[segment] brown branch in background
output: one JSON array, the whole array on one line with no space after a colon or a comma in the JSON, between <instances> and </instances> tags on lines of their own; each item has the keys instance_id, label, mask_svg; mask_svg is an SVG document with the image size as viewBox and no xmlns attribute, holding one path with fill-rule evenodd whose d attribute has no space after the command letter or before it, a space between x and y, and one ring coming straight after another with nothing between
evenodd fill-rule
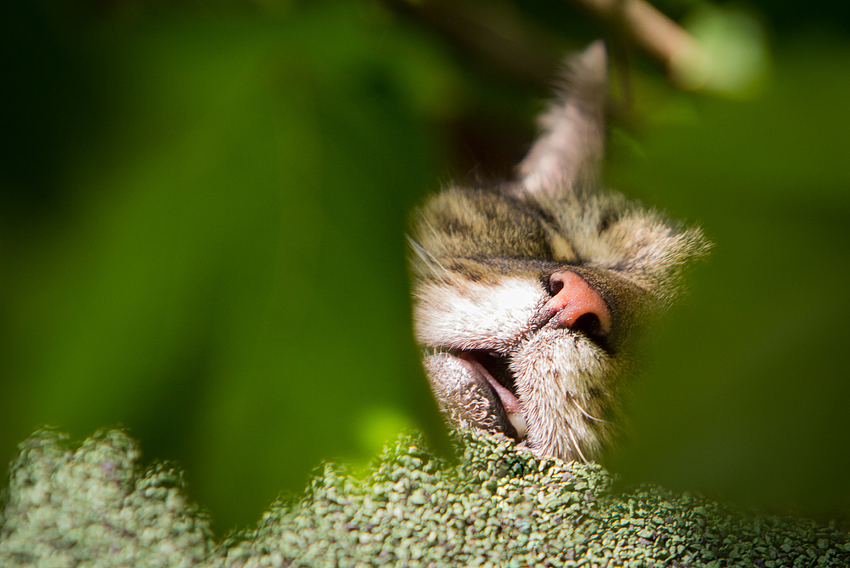
<instances>
[{"instance_id":1,"label":"brown branch in background","mask_svg":"<svg viewBox=\"0 0 850 568\"><path fill-rule=\"evenodd\" d=\"M563 39L524 15L510 2L490 0L386 0L399 11L411 13L448 36L451 40L485 60L495 63L495 67L509 73L522 80L543 84L549 81L564 49ZM708 77L710 60L707 53L693 36L645 0L566 0L570 3L588 12L627 41L641 49L664 66L671 81L681 88L696 89L703 85Z\"/></svg>"},{"instance_id":2,"label":"brown branch in background","mask_svg":"<svg viewBox=\"0 0 850 568\"><path fill-rule=\"evenodd\" d=\"M563 38L538 25L532 20L522 15L511 2L492 0L429 0L421 1L399 0L388 0L397 10L408 12L441 32L451 40L482 60L492 63L494 68L512 75L520 80L539 85L548 83L564 51Z\"/></svg>"},{"instance_id":3,"label":"brown branch in background","mask_svg":"<svg viewBox=\"0 0 850 568\"><path fill-rule=\"evenodd\" d=\"M644 0L567 0L583 7L601 19L615 25L626 35L628 39L664 65L671 81L683 88L694 89L699 87L706 81L709 65L709 56L696 39L675 22L653 6Z\"/></svg>"}]
</instances>

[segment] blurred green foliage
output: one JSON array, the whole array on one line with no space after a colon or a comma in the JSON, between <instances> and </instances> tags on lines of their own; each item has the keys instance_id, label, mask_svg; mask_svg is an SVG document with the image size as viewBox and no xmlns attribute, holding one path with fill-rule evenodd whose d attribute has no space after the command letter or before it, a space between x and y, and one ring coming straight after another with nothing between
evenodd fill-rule
<instances>
[{"instance_id":1,"label":"blurred green foliage","mask_svg":"<svg viewBox=\"0 0 850 568\"><path fill-rule=\"evenodd\" d=\"M282 489L300 490L319 461L334 456L364 462L403 424L438 425L411 339L403 235L407 211L444 168L437 134L429 124L454 100L452 68L443 63L437 50L414 34L405 35L349 4L313 8L294 18L172 16L131 23L92 19L71 24L39 21L61 46L28 63L35 78L10 87L23 91L6 108L14 120L21 107L36 116L41 105L77 114L62 124L39 124L40 134L25 151L30 163L12 163L4 182L6 203L3 244L2 357L2 448L4 460L36 424L58 424L80 437L103 425L122 423L143 440L148 459L175 458L187 467L192 496L211 509L224 527L252 522ZM65 84L71 90L97 93L63 105ZM72 78L41 77L60 69ZM90 115L100 117L100 125L83 125ZM58 92L39 93L44 83ZM22 36L22 45L41 40Z\"/></svg>"},{"instance_id":2,"label":"blurred green foliage","mask_svg":"<svg viewBox=\"0 0 850 568\"><path fill-rule=\"evenodd\" d=\"M120 422L140 440L147 460L175 459L186 471L190 497L211 511L217 532L254 523L279 491L301 491L313 467L329 457L363 464L399 428L422 427L438 445L442 431L411 341L403 233L408 209L442 182L476 173L505 173L527 145L547 84L508 74L399 5L370 2L221 2L14 3L1 9L3 84L0 105L0 460L10 460L16 444L45 423L81 436ZM628 484L648 480L762 507L834 514L849 507L850 426L847 342L850 216L850 27L824 2L792 19L787 4L777 4L771 72L746 101L674 92L649 62L635 57L630 118L612 124L608 178L612 185L677 217L700 223L717 245L711 260L692 271L690 296L646 341L646 367L629 402L630 434L606 465ZM539 3L521 2L515 14L565 37L561 50L599 31L547 21ZM670 11L684 13L696 3L680 1ZM564 3L552 1L552 13L564 15ZM760 5L767 22L772 7Z\"/></svg>"}]
</instances>

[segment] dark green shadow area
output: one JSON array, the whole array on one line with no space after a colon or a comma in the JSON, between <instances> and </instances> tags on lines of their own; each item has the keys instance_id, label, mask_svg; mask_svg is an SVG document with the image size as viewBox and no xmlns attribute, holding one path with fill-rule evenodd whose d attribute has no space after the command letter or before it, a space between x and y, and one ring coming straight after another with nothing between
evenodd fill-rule
<instances>
[{"instance_id":1,"label":"dark green shadow area","mask_svg":"<svg viewBox=\"0 0 850 568\"><path fill-rule=\"evenodd\" d=\"M709 262L693 270L690 292L683 305L662 323L649 348L653 360L639 382L631 405L632 437L608 466L623 475L625 485L649 479L676 490L699 490L719 498L771 510L846 517L850 507L846 472L850 466L850 418L844 406L850 395L850 355L846 349L850 306L846 292L850 277L850 117L843 93L850 89L850 45L844 37L813 31L794 36L776 49L772 76L764 91L753 100L733 101L695 97L673 97L647 114L657 118L641 140L642 157L623 151L609 171L618 188L631 188L645 201L701 224L716 245Z\"/></svg>"}]
</instances>

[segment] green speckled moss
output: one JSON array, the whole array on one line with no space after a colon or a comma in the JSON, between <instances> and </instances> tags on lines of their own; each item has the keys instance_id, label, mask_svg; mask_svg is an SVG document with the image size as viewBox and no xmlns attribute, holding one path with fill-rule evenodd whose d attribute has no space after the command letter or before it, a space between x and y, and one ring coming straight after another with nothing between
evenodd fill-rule
<instances>
[{"instance_id":1,"label":"green speckled moss","mask_svg":"<svg viewBox=\"0 0 850 568\"><path fill-rule=\"evenodd\" d=\"M121 431L111 431L88 439L78 448L70 447L66 436L46 429L37 433L21 445L21 455L11 464L11 475L0 538L0 566L79 567L136 566L140 567L191 566L210 556L213 545L207 519L194 507L186 504L183 494L182 473L161 464L143 473L134 469L139 453L134 442Z\"/></svg>"},{"instance_id":2,"label":"green speckled moss","mask_svg":"<svg viewBox=\"0 0 850 568\"><path fill-rule=\"evenodd\" d=\"M609 496L610 476L602 467L537 458L514 450L507 442L465 434L464 451L459 465L451 466L430 455L417 437L404 436L385 452L362 480L331 464L314 480L305 497L296 506L273 505L255 529L216 546L204 515L183 500L181 473L162 464L142 473L134 468L139 454L133 441L119 430L97 435L74 449L61 434L43 430L25 442L11 469L11 480L0 522L0 566L89 567L105 566L246 567L401 565L406 566L760 566L850 566L850 544L847 533L802 519L745 516L690 494L676 495L651 486L624 496Z\"/></svg>"}]
</instances>

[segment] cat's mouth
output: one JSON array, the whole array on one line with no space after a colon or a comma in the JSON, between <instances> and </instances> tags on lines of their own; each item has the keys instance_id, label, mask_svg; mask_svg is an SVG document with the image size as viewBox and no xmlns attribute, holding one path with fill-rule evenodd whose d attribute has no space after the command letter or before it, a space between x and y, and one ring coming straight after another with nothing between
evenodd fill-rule
<instances>
[{"instance_id":1,"label":"cat's mouth","mask_svg":"<svg viewBox=\"0 0 850 568\"><path fill-rule=\"evenodd\" d=\"M519 442L527 437L527 423L517 393L514 375L510 370L508 357L496 352L481 350L456 351L455 356L471 364L475 369L489 384L498 397L509 423L505 425L505 434L515 439Z\"/></svg>"}]
</instances>

